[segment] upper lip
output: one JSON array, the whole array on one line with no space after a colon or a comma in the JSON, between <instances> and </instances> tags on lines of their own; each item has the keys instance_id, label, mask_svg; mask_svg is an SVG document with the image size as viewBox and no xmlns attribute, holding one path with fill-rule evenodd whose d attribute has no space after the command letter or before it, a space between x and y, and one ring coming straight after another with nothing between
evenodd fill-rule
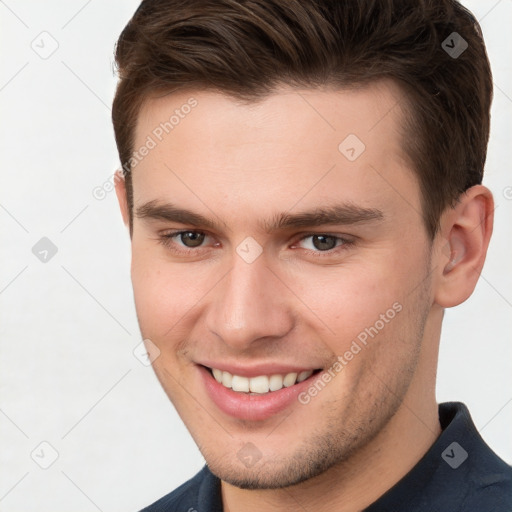
<instances>
[{"instance_id":1,"label":"upper lip","mask_svg":"<svg viewBox=\"0 0 512 512\"><path fill-rule=\"evenodd\" d=\"M236 364L224 362L203 361L203 362L196 363L211 368L213 368L228 372L232 374L249 378L264 375L269 375L280 374L285 375L291 373L300 373L304 371L313 371L321 368L319 367L304 366L292 365L288 365L276 363L263 363L253 364L249 366L241 366L240 364Z\"/></svg>"}]
</instances>

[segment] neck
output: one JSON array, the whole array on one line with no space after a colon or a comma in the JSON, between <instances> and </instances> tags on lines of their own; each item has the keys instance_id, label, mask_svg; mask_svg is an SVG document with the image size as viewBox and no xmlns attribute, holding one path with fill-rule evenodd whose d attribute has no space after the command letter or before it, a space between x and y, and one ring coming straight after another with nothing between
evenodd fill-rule
<instances>
[{"instance_id":1,"label":"neck","mask_svg":"<svg viewBox=\"0 0 512 512\"><path fill-rule=\"evenodd\" d=\"M301 508L320 512L336 510L340 512L354 512L362 510L371 504L408 473L425 454L441 433L438 415L438 407L435 397L435 369L437 364L438 342L443 311L439 309L430 313L437 317L427 323L419 365L404 400L393 417L374 439L342 462L320 475L300 484L281 489L261 490L247 490L238 488L222 481L221 487L224 512L295 512Z\"/></svg>"}]
</instances>

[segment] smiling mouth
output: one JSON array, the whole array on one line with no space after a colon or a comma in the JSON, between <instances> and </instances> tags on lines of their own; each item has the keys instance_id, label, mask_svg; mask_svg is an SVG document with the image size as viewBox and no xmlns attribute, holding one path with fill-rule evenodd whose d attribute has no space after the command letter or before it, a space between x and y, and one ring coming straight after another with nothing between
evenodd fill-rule
<instances>
[{"instance_id":1,"label":"smiling mouth","mask_svg":"<svg viewBox=\"0 0 512 512\"><path fill-rule=\"evenodd\" d=\"M214 368L203 366L217 382L226 388L236 392L252 395L254 394L261 395L268 394L282 389L286 387L291 387L310 378L322 371L322 369L306 370L299 373L293 372L285 374L281 374L261 375L253 377L246 377L232 374L229 372Z\"/></svg>"}]
</instances>

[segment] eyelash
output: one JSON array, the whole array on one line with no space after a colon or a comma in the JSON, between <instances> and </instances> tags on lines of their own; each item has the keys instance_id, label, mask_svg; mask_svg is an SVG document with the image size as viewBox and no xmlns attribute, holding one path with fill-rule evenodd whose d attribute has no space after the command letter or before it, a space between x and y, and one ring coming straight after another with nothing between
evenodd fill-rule
<instances>
[{"instance_id":1,"label":"eyelash","mask_svg":"<svg viewBox=\"0 0 512 512\"><path fill-rule=\"evenodd\" d=\"M303 236L293 243L295 244L313 236L318 236L322 235L331 238L333 238L342 243L331 249L324 251L305 249L307 252L315 257L324 257L331 256L339 250L346 250L355 243L354 240L350 240L339 236L319 232L317 233L310 233ZM196 249L202 249L203 247L179 249L172 243L172 239L186 233L202 234L209 236L211 236L202 231L194 230L178 230L165 233L160 235L159 242L165 247L178 254L189 254Z\"/></svg>"}]
</instances>

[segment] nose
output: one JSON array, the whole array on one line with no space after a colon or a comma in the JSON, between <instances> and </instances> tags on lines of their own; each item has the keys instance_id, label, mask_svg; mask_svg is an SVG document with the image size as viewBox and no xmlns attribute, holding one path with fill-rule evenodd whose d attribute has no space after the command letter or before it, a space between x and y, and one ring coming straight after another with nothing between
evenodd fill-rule
<instances>
[{"instance_id":1,"label":"nose","mask_svg":"<svg viewBox=\"0 0 512 512\"><path fill-rule=\"evenodd\" d=\"M207 328L236 352L246 350L255 343L272 338L276 339L285 336L293 327L293 316L290 307L289 292L275 272L271 271L263 254L253 262L248 263L235 253L233 259L231 270L215 288L215 293L212 297L206 320Z\"/></svg>"}]
</instances>

